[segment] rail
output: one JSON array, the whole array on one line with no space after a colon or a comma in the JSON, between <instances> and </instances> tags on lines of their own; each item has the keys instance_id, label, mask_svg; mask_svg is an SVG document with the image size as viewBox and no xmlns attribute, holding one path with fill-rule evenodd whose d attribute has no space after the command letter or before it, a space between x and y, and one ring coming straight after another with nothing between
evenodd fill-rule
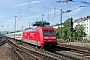
<instances>
[{"instance_id":1,"label":"rail","mask_svg":"<svg viewBox=\"0 0 90 60\"><path fill-rule=\"evenodd\" d=\"M6 42L6 40L5 40L1 42L0 41L0 46L4 45Z\"/></svg>"},{"instance_id":2,"label":"rail","mask_svg":"<svg viewBox=\"0 0 90 60\"><path fill-rule=\"evenodd\" d=\"M36 60L42 60L42 59L32 54L31 54L25 50L26 49L21 48L10 41L8 40L9 45L13 47L14 50L18 50L32 57ZM26 60L20 55L22 54L19 54L22 59L22 60Z\"/></svg>"}]
</instances>

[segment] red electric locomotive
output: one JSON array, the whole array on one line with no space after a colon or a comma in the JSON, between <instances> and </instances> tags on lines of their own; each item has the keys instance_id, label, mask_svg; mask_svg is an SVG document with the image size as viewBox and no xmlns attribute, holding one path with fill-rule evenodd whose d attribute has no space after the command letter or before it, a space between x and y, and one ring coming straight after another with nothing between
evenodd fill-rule
<instances>
[{"instance_id":1,"label":"red electric locomotive","mask_svg":"<svg viewBox=\"0 0 90 60\"><path fill-rule=\"evenodd\" d=\"M35 22L33 23L33 26L38 26L32 29L29 29L22 32L17 32L17 33L15 33L16 36L14 38L18 39L18 40L21 40L25 42L38 46L38 47L44 47L46 49L55 47L57 44L56 34L54 28L51 27L46 27L45 25L49 25L49 23L46 22L44 22L43 23L39 21L39 22ZM18 35L20 35L18 36ZM20 33L20 34L19 33ZM8 35L8 34L7 34ZM14 35L13 36L14 36ZM9 37L10 37L10 36Z\"/></svg>"}]
</instances>

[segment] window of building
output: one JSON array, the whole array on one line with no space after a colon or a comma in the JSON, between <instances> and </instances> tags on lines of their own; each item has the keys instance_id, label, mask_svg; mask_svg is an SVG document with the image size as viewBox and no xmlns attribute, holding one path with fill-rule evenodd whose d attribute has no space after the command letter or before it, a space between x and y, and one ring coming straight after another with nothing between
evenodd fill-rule
<instances>
[{"instance_id":1,"label":"window of building","mask_svg":"<svg viewBox=\"0 0 90 60\"><path fill-rule=\"evenodd\" d=\"M83 31L86 32L86 30Z\"/></svg>"}]
</instances>

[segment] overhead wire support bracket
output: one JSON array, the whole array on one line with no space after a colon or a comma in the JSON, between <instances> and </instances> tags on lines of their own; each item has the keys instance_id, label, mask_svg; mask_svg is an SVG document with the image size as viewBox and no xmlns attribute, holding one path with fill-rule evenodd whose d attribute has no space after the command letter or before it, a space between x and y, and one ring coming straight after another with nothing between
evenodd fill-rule
<instances>
[{"instance_id":1,"label":"overhead wire support bracket","mask_svg":"<svg viewBox=\"0 0 90 60\"><path fill-rule=\"evenodd\" d=\"M63 1L56 1L59 3L64 2L68 3L69 2L75 2L72 0L67 0Z\"/></svg>"}]
</instances>

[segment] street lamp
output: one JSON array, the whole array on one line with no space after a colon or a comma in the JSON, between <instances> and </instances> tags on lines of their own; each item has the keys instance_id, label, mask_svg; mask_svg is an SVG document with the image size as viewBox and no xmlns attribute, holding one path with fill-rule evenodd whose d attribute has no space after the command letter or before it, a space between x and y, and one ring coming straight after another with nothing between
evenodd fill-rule
<instances>
[{"instance_id":1,"label":"street lamp","mask_svg":"<svg viewBox=\"0 0 90 60\"><path fill-rule=\"evenodd\" d=\"M41 14L42 18L42 27L43 25L43 16L46 16L43 14Z\"/></svg>"},{"instance_id":2,"label":"street lamp","mask_svg":"<svg viewBox=\"0 0 90 60\"><path fill-rule=\"evenodd\" d=\"M62 8L61 10L61 16L59 17L61 17L60 21L61 25L61 30L60 28L61 32L60 35L61 33L61 40L62 38Z\"/></svg>"},{"instance_id":3,"label":"street lamp","mask_svg":"<svg viewBox=\"0 0 90 60\"><path fill-rule=\"evenodd\" d=\"M14 38L15 38L16 26L16 17L18 16L14 15L15 19L15 27Z\"/></svg>"},{"instance_id":4,"label":"street lamp","mask_svg":"<svg viewBox=\"0 0 90 60\"><path fill-rule=\"evenodd\" d=\"M16 18L17 16L15 14L14 18L15 16L15 33L16 31Z\"/></svg>"}]
</instances>

